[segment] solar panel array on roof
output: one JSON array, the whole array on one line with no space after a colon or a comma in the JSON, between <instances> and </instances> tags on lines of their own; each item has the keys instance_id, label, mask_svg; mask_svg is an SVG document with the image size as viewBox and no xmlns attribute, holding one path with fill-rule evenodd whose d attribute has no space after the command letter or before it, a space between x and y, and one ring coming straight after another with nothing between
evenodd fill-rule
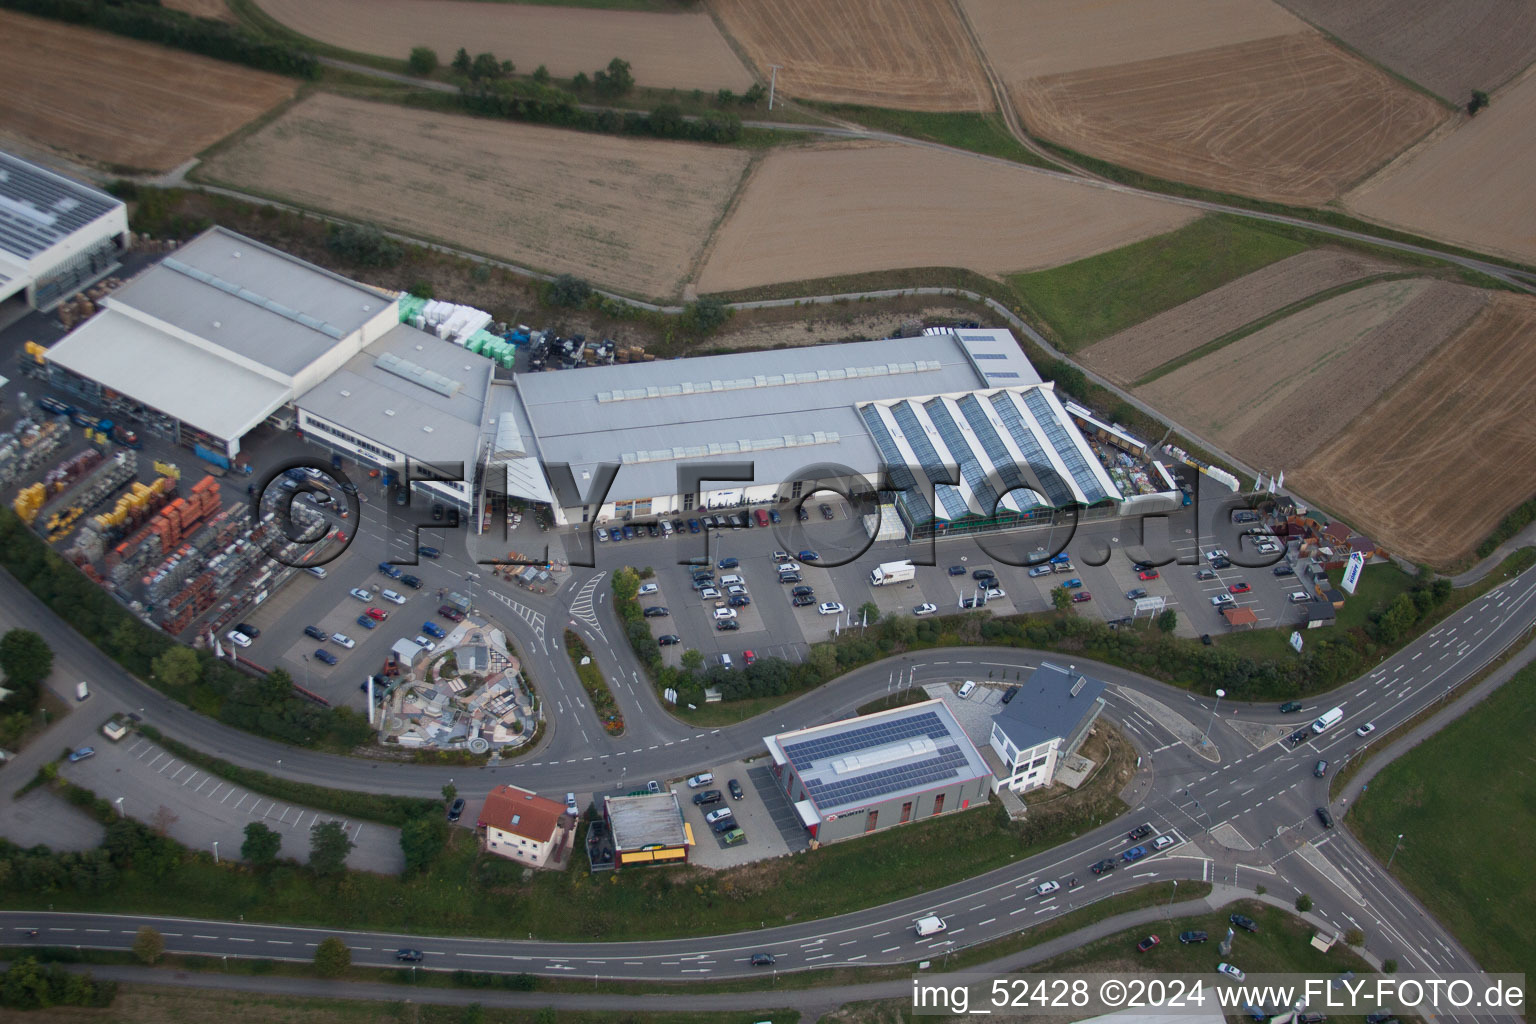
<instances>
[{"instance_id":1,"label":"solar panel array on roof","mask_svg":"<svg viewBox=\"0 0 1536 1024\"><path fill-rule=\"evenodd\" d=\"M952 745L941 749L933 756L924 760L855 776L851 778L828 781L816 776L801 779L809 796L820 810L876 800L888 794L916 787L923 787L959 776L969 760L959 746Z\"/></svg>"},{"instance_id":2,"label":"solar panel array on roof","mask_svg":"<svg viewBox=\"0 0 1536 1024\"><path fill-rule=\"evenodd\" d=\"M117 199L4 153L0 153L0 249L28 260L122 204Z\"/></svg>"},{"instance_id":3,"label":"solar panel array on roof","mask_svg":"<svg viewBox=\"0 0 1536 1024\"><path fill-rule=\"evenodd\" d=\"M784 752L797 771L803 771L819 761L919 736L926 736L936 741L950 737L948 731L936 712L929 711L922 714L905 717L838 732L834 734L783 745Z\"/></svg>"}]
</instances>

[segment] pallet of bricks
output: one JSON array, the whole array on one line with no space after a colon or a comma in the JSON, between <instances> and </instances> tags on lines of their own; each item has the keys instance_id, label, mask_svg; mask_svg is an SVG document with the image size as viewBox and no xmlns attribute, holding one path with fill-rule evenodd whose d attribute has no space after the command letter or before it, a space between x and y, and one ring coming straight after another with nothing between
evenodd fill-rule
<instances>
[{"instance_id":1,"label":"pallet of bricks","mask_svg":"<svg viewBox=\"0 0 1536 1024\"><path fill-rule=\"evenodd\" d=\"M0 488L9 488L47 462L68 440L71 430L67 422L55 419L39 423L23 419L12 432L0 435Z\"/></svg>"},{"instance_id":2,"label":"pallet of bricks","mask_svg":"<svg viewBox=\"0 0 1536 1024\"><path fill-rule=\"evenodd\" d=\"M108 570L121 563L122 556L116 548L112 552L115 558L108 555L106 546L129 536L174 497L178 480L173 476L161 475L150 484L133 481L127 493L120 496L111 510L92 517L78 536L75 544L66 555L79 564L83 562L95 563L108 556Z\"/></svg>"},{"instance_id":3,"label":"pallet of bricks","mask_svg":"<svg viewBox=\"0 0 1536 1024\"><path fill-rule=\"evenodd\" d=\"M265 552L250 540L251 523L249 509L244 503L237 503L218 514L169 560L146 584L146 596L162 609L162 625L171 634L181 633L198 617L232 589L240 576L265 556Z\"/></svg>"}]
</instances>

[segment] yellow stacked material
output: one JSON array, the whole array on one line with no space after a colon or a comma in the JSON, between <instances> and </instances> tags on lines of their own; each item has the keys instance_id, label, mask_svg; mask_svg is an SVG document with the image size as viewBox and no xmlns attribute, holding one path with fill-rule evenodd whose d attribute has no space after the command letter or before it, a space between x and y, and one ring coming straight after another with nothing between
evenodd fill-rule
<instances>
[{"instance_id":1,"label":"yellow stacked material","mask_svg":"<svg viewBox=\"0 0 1536 1024\"><path fill-rule=\"evenodd\" d=\"M47 497L46 487L41 483L36 483L22 490L13 502L13 509L26 525L32 525Z\"/></svg>"}]
</instances>

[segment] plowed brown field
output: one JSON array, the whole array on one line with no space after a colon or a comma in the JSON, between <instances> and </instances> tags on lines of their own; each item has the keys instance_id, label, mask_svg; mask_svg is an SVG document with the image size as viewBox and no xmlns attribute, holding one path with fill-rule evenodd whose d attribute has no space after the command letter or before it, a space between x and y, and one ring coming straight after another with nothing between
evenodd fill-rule
<instances>
[{"instance_id":1,"label":"plowed brown field","mask_svg":"<svg viewBox=\"0 0 1536 1024\"><path fill-rule=\"evenodd\" d=\"M861 272L928 266L957 266L994 274L1059 265L1176 228L1195 217L1195 211L1166 202L1101 189L1014 166L926 148L870 144L771 151L753 174L736 206L717 233L697 285L705 293Z\"/></svg>"},{"instance_id":2,"label":"plowed brown field","mask_svg":"<svg viewBox=\"0 0 1536 1024\"><path fill-rule=\"evenodd\" d=\"M1281 4L1372 59L1454 103L1466 103L1473 89L1494 90L1536 59L1536 4L1520 0L1367 0L1277 0Z\"/></svg>"},{"instance_id":3,"label":"plowed brown field","mask_svg":"<svg viewBox=\"0 0 1536 1024\"><path fill-rule=\"evenodd\" d=\"M1336 437L1358 412L1459 331L1487 302L1490 292L1436 280L1410 279L1374 283L1319 303L1234 342L1141 388L1137 394L1163 409L1178 409L1181 419L1252 466L1273 472L1298 466L1320 446Z\"/></svg>"},{"instance_id":4,"label":"plowed brown field","mask_svg":"<svg viewBox=\"0 0 1536 1024\"><path fill-rule=\"evenodd\" d=\"M1496 98L1492 106L1448 132L1441 133L1350 193L1344 203L1357 214L1427 235L1526 262L1536 261L1536 207L1531 184L1536 178L1536 75L1532 73Z\"/></svg>"},{"instance_id":5,"label":"plowed brown field","mask_svg":"<svg viewBox=\"0 0 1536 1024\"><path fill-rule=\"evenodd\" d=\"M798 98L930 111L969 111L993 109L994 103L975 54L949 0L712 0L711 6L731 36L766 77L770 65L779 65L777 88L782 94Z\"/></svg>"},{"instance_id":6,"label":"plowed brown field","mask_svg":"<svg viewBox=\"0 0 1536 1024\"><path fill-rule=\"evenodd\" d=\"M1424 135L1445 116L1443 107L1309 32L1219 47L1170 59L1149 60L1031 79L1015 88L1016 104L1032 131L1082 152L1161 177L1281 202L1312 205L1326 202Z\"/></svg>"},{"instance_id":7,"label":"plowed brown field","mask_svg":"<svg viewBox=\"0 0 1536 1024\"><path fill-rule=\"evenodd\" d=\"M574 273L597 283L650 296L672 296L679 291L717 219L738 187L750 158L746 152L727 147L615 137L406 109L319 92L203 165L198 174L219 182L550 271Z\"/></svg>"},{"instance_id":8,"label":"plowed brown field","mask_svg":"<svg viewBox=\"0 0 1536 1024\"><path fill-rule=\"evenodd\" d=\"M542 64L560 78L594 71L618 56L630 62L636 82L645 86L714 90L725 87L740 91L750 86L753 80L705 12L654 13L464 0L258 0L259 6L273 18L305 36L346 49L404 59L415 45L431 46L446 63L461 46L471 54L488 51L528 72Z\"/></svg>"},{"instance_id":9,"label":"plowed brown field","mask_svg":"<svg viewBox=\"0 0 1536 1024\"><path fill-rule=\"evenodd\" d=\"M1536 417L1532 416L1530 382L1536 379L1536 298L1496 293L1485 310L1456 337L1411 372L1396 389L1367 408L1341 435L1322 447L1289 477L1298 490L1355 523L1393 552L1415 561L1444 566L1470 555L1478 542L1514 507L1530 495L1529 481L1536 477Z\"/></svg>"},{"instance_id":10,"label":"plowed brown field","mask_svg":"<svg viewBox=\"0 0 1536 1024\"><path fill-rule=\"evenodd\" d=\"M994 69L1011 85L1042 76L1179 55L1236 43L1307 31L1307 24L1268 0L962 0L963 7Z\"/></svg>"},{"instance_id":11,"label":"plowed brown field","mask_svg":"<svg viewBox=\"0 0 1536 1024\"><path fill-rule=\"evenodd\" d=\"M143 170L167 171L295 93L294 80L89 29L0 10L0 38L12 39L0 64L0 128L73 156Z\"/></svg>"},{"instance_id":12,"label":"plowed brown field","mask_svg":"<svg viewBox=\"0 0 1536 1024\"><path fill-rule=\"evenodd\" d=\"M1305 251L1242 277L1092 345L1080 353L1084 363L1118 383L1128 385L1162 365L1276 311L1327 289L1372 275L1401 269L1399 265L1342 250L1325 248Z\"/></svg>"}]
</instances>

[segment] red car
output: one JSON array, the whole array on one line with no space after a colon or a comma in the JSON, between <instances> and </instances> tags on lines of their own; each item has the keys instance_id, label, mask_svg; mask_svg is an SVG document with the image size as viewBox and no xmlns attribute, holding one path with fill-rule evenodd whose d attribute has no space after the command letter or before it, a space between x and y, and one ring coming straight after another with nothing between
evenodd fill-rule
<instances>
[{"instance_id":1,"label":"red car","mask_svg":"<svg viewBox=\"0 0 1536 1024\"><path fill-rule=\"evenodd\" d=\"M375 621L382 622L388 618L388 613L376 607L372 607L366 610L366 615Z\"/></svg>"},{"instance_id":2,"label":"red car","mask_svg":"<svg viewBox=\"0 0 1536 1024\"><path fill-rule=\"evenodd\" d=\"M446 604L439 607L438 614L451 621L458 622L464 620L464 614L454 607Z\"/></svg>"},{"instance_id":3,"label":"red car","mask_svg":"<svg viewBox=\"0 0 1536 1024\"><path fill-rule=\"evenodd\" d=\"M1250 585L1245 582L1241 582L1230 585L1229 589L1230 593L1235 594L1246 593L1250 591Z\"/></svg>"},{"instance_id":4,"label":"red car","mask_svg":"<svg viewBox=\"0 0 1536 1024\"><path fill-rule=\"evenodd\" d=\"M1084 591L1078 591L1073 594L1072 599L1073 603L1078 603L1087 602L1092 600L1091 593Z\"/></svg>"},{"instance_id":5,"label":"red car","mask_svg":"<svg viewBox=\"0 0 1536 1024\"><path fill-rule=\"evenodd\" d=\"M1158 936L1154 934L1147 937L1140 941L1137 945L1138 952L1146 952L1158 945L1160 941Z\"/></svg>"},{"instance_id":6,"label":"red car","mask_svg":"<svg viewBox=\"0 0 1536 1024\"><path fill-rule=\"evenodd\" d=\"M750 650L743 651L743 666L751 666L756 660L756 656L754 652Z\"/></svg>"},{"instance_id":7,"label":"red car","mask_svg":"<svg viewBox=\"0 0 1536 1024\"><path fill-rule=\"evenodd\" d=\"M1138 572L1138 578L1143 581L1156 579L1160 577L1157 569L1146 569Z\"/></svg>"}]
</instances>

